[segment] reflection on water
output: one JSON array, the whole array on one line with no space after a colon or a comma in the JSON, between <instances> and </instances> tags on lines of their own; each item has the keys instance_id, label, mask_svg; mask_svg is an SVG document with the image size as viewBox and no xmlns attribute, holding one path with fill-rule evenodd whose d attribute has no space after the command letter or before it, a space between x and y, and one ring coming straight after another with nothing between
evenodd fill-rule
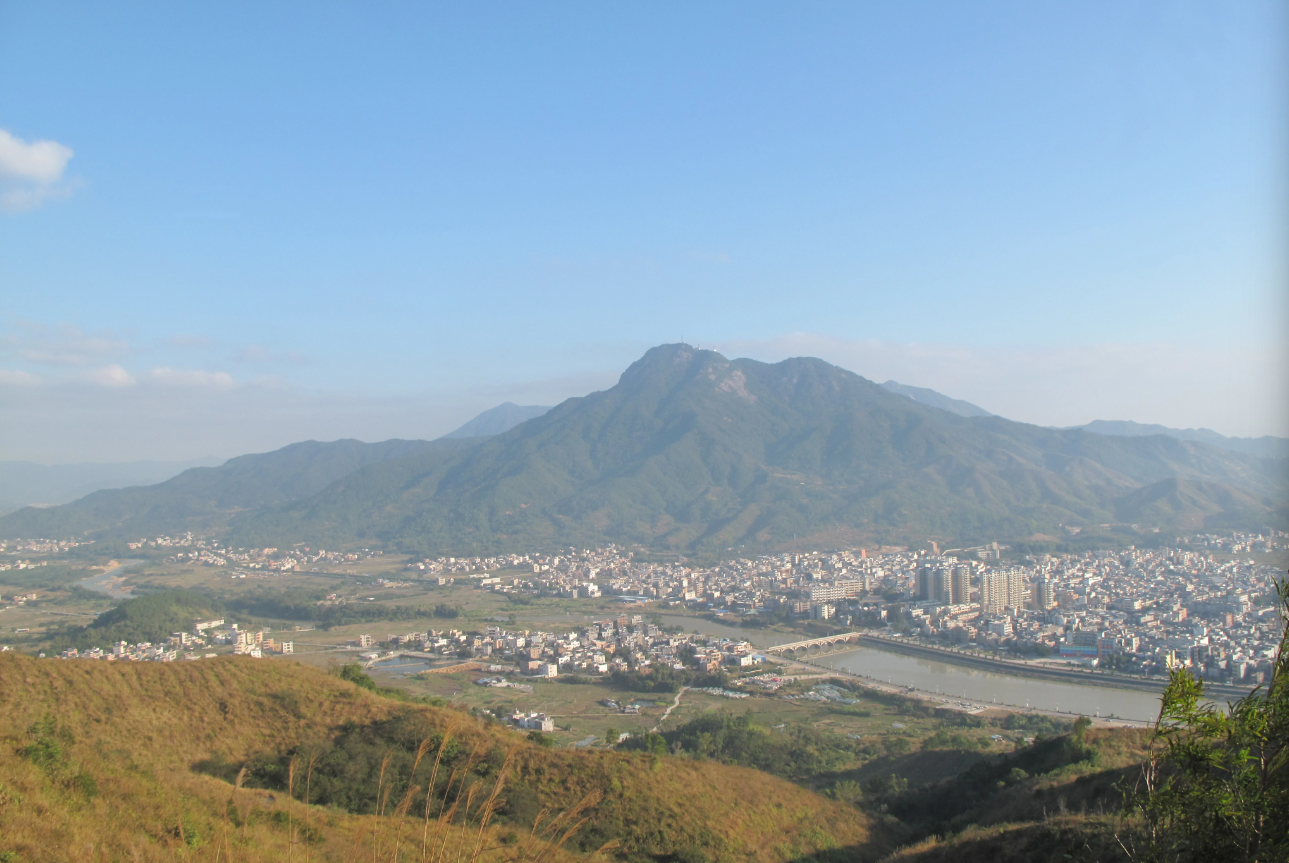
<instances>
[{"instance_id":1,"label":"reflection on water","mask_svg":"<svg viewBox=\"0 0 1289 863\"><path fill-rule=\"evenodd\" d=\"M811 662L888 683L999 706L1028 707L1079 714L1150 721L1157 717L1160 696L1148 692L1053 682L986 671L865 647L859 647L811 658ZM744 639L762 648L802 640L802 636L761 629L729 626L694 617L661 615L665 624L733 639Z\"/></svg>"},{"instance_id":2,"label":"reflection on water","mask_svg":"<svg viewBox=\"0 0 1289 863\"><path fill-rule=\"evenodd\" d=\"M120 576L122 570L143 563L141 559L118 561L118 566L86 579L80 580L76 585L88 590L104 594L113 599L128 599L133 597L132 592L119 590L112 586L114 581Z\"/></svg>"},{"instance_id":3,"label":"reflection on water","mask_svg":"<svg viewBox=\"0 0 1289 863\"><path fill-rule=\"evenodd\" d=\"M1043 710L1153 722L1159 710L1159 696L1150 692L1054 682L987 671L865 647L858 647L811 658L810 662L887 683L1003 707L1031 707ZM698 631L705 634L745 641L762 648L803 640L803 636L764 628L733 626L690 616L661 614L663 625L680 627L686 632ZM616 615L606 613L597 615L568 614L543 618L544 621L566 623L575 625ZM525 623L537 622L538 618L526 618ZM628 608L624 610L629 614L642 613ZM645 612L646 620L655 616Z\"/></svg>"},{"instance_id":4,"label":"reflection on water","mask_svg":"<svg viewBox=\"0 0 1289 863\"><path fill-rule=\"evenodd\" d=\"M885 682L1001 706L1030 707L1092 716L1113 717L1149 721L1156 717L1160 704L1159 695L1141 691L1062 683L1008 675L864 647L824 656L815 662Z\"/></svg>"}]
</instances>

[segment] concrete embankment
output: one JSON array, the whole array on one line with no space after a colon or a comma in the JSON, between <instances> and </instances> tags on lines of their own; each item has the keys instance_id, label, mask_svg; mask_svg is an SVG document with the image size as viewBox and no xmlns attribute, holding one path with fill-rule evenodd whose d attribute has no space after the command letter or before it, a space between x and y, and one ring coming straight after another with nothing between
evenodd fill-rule
<instances>
[{"instance_id":1,"label":"concrete embankment","mask_svg":"<svg viewBox=\"0 0 1289 863\"><path fill-rule=\"evenodd\" d=\"M1105 687L1161 693L1166 682L1160 679L1134 678L1119 675L1062 669L986 658L890 639L861 635L858 642L864 646L1001 674L1089 686ZM1205 687L1207 695L1237 698L1247 694L1251 690L1241 687L1208 683Z\"/></svg>"}]
</instances>

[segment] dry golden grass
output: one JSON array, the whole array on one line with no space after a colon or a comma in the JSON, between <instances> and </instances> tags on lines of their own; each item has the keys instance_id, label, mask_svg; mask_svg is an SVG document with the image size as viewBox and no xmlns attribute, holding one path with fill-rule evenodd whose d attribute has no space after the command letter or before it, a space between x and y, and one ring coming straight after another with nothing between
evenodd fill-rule
<instances>
[{"instance_id":1,"label":"dry golden grass","mask_svg":"<svg viewBox=\"0 0 1289 863\"><path fill-rule=\"evenodd\" d=\"M540 749L512 732L456 711L406 705L377 697L325 673L297 665L236 658L162 664L40 660L4 653L0 662L0 852L16 851L21 861L190 860L254 863L258 861L543 860L577 859L570 842L609 828L624 840L618 855L639 858L694 846L713 860L783 861L834 847L854 847L868 840L865 817L858 811L757 771L686 760L614 753ZM501 781L484 798L459 800L465 821L452 812L411 812L412 789L382 788L382 815L365 817L301 803L285 794L242 788L193 771L194 763L216 757L235 763L261 753L280 753L328 740L344 722L366 724L409 709L423 714L427 735L451 728L454 740L479 751L499 747L509 752ZM48 714L73 735L63 768L44 770L20 753L32 741L27 729ZM533 831L492 824L494 813L511 782L537 791L545 812ZM290 782L298 789L310 782L310 765L296 762ZM81 774L97 785L98 795L86 795ZM427 748L418 755L431 760L437 753Z\"/></svg>"}]
</instances>

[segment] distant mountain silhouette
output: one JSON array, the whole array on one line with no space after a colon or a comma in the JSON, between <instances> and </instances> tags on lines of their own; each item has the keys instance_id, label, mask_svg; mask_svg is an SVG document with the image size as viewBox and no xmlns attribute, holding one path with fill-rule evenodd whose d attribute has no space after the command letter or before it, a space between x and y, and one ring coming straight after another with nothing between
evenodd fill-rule
<instances>
[{"instance_id":1,"label":"distant mountain silhouette","mask_svg":"<svg viewBox=\"0 0 1289 863\"><path fill-rule=\"evenodd\" d=\"M469 438L502 434L523 422L542 415L552 409L547 406L523 406L507 402L494 408L484 411L457 429L442 437L450 439Z\"/></svg>"},{"instance_id":2,"label":"distant mountain silhouette","mask_svg":"<svg viewBox=\"0 0 1289 863\"><path fill-rule=\"evenodd\" d=\"M1027 536L1038 531L1057 532L1060 524L1116 522L1116 500L1152 484L1179 477L1237 489L1256 503L1241 516L1279 524L1286 484L1282 464L1166 437L1129 438L1044 428L993 417L964 417L917 402L818 359L801 358L770 365L675 344L652 349L609 390L566 401L542 416L460 452L435 452L370 465L310 497L236 517L229 526L241 545L294 541L381 542L409 549L443 552L618 542L684 550L775 547L792 541L838 543L877 538ZM1164 512L1170 522L1191 512Z\"/></svg>"},{"instance_id":3,"label":"distant mountain silhouette","mask_svg":"<svg viewBox=\"0 0 1289 863\"><path fill-rule=\"evenodd\" d=\"M1289 458L1289 439L1271 436L1251 438L1228 437L1206 428L1192 429L1176 429L1154 424L1144 424L1131 421L1115 421L1097 420L1084 425L1074 427L1098 434L1114 436L1138 436L1163 435L1183 440L1197 441L1228 450L1266 458Z\"/></svg>"},{"instance_id":4,"label":"distant mountain silhouette","mask_svg":"<svg viewBox=\"0 0 1289 863\"><path fill-rule=\"evenodd\" d=\"M966 417L982 417L993 416L993 414L969 402L952 398L927 388L918 387L901 384L893 380L889 380L881 385L884 389L904 396L920 403Z\"/></svg>"},{"instance_id":5,"label":"distant mountain silhouette","mask_svg":"<svg viewBox=\"0 0 1289 863\"><path fill-rule=\"evenodd\" d=\"M25 508L0 518L0 537L68 537L92 533L129 538L170 534L188 530L209 531L221 528L232 514L314 494L337 479L376 461L438 450L451 450L470 445L473 441L392 441L370 444L355 440L341 440L327 443L310 441L294 444L270 453L239 456L218 466L189 469L160 484L97 491L71 503L47 508Z\"/></svg>"},{"instance_id":6,"label":"distant mountain silhouette","mask_svg":"<svg viewBox=\"0 0 1289 863\"><path fill-rule=\"evenodd\" d=\"M356 441L310 442L185 473L157 486L96 493L66 506L23 510L0 519L0 536L140 536L186 529L220 532L238 546L376 544L413 551L459 553L614 543L697 552L780 548L791 543L835 546L854 543L1013 538L1059 533L1061 525L1129 522L1161 527L1239 526L1285 528L1286 463L1162 435L1131 437L1038 427L991 416L966 417L921 403L818 359L797 358L770 365L678 344L651 349L608 390L571 399L496 436L364 444Z\"/></svg>"},{"instance_id":7,"label":"distant mountain silhouette","mask_svg":"<svg viewBox=\"0 0 1289 863\"><path fill-rule=\"evenodd\" d=\"M166 480L189 468L217 466L225 460L211 457L182 462L144 461L113 463L81 463L45 465L21 461L0 462L0 514L26 506L47 506L67 503L102 489L155 484Z\"/></svg>"}]
</instances>

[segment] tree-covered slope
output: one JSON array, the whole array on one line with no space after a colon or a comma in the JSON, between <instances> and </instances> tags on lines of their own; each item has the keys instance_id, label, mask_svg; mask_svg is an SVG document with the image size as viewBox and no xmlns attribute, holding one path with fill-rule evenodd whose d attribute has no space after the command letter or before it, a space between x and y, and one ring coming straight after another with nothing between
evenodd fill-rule
<instances>
[{"instance_id":1,"label":"tree-covered slope","mask_svg":"<svg viewBox=\"0 0 1289 863\"><path fill-rule=\"evenodd\" d=\"M1284 464L1166 437L1115 438L1074 430L1046 429L994 417L968 418L927 407L818 359L793 359L772 365L671 344L650 350L609 390L566 401L542 416L451 457L416 456L392 460L354 472L311 497L236 518L231 529L244 542L372 540L423 550L459 551L612 541L691 549L773 545L804 537L1020 536L1061 524L1116 521L1116 501L1145 486L1174 478L1227 484L1260 499L1284 497Z\"/></svg>"},{"instance_id":2,"label":"tree-covered slope","mask_svg":"<svg viewBox=\"0 0 1289 863\"><path fill-rule=\"evenodd\" d=\"M473 445L473 441L416 441L394 440L371 444L351 439L331 442L306 441L268 453L241 456L216 467L190 469L157 485L98 491L69 504L47 508L25 508L0 519L0 537L62 537L89 534L135 537L218 528L233 513L307 497L357 469L392 458L450 452Z\"/></svg>"}]
</instances>

